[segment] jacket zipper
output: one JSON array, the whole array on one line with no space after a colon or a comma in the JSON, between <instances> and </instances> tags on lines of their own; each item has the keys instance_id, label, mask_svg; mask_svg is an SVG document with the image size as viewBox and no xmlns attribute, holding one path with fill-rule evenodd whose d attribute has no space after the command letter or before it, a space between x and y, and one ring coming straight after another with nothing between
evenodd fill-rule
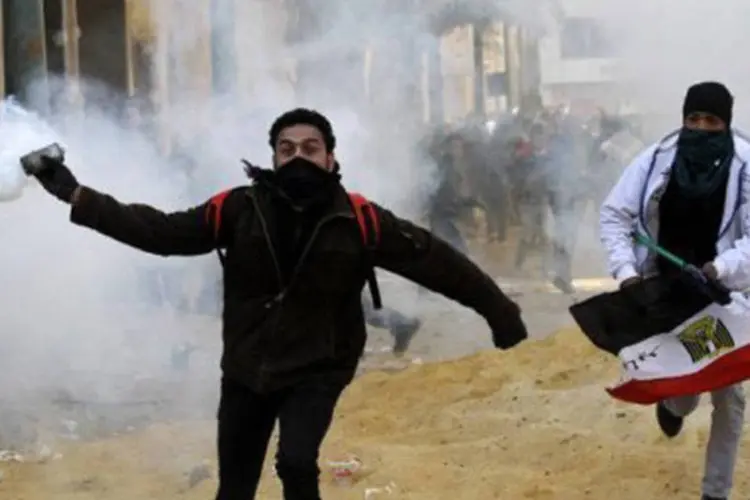
<instances>
[{"instance_id":1,"label":"jacket zipper","mask_svg":"<svg viewBox=\"0 0 750 500\"><path fill-rule=\"evenodd\" d=\"M275 249L268 229L266 220L254 195L255 194L250 194L255 210L258 215L262 231L270 252L279 288L281 291L279 295L283 294L284 287L282 275Z\"/></svg>"},{"instance_id":2,"label":"jacket zipper","mask_svg":"<svg viewBox=\"0 0 750 500\"><path fill-rule=\"evenodd\" d=\"M301 255L296 264L290 279L288 285L284 286L281 270L272 240L265 219L255 196L251 192L250 196L261 224L261 228L273 261L274 266L280 291L273 299L265 304L265 309L270 309L274 306L281 306L287 293L294 284L322 227L329 222L339 218L354 219L354 214L338 213L326 216L318 222L306 244ZM259 366L259 370L261 377L261 385L267 371L267 364L265 359L261 359ZM278 326L278 321L280 318L281 311L278 311L275 324L273 330L275 331Z\"/></svg>"},{"instance_id":3,"label":"jacket zipper","mask_svg":"<svg viewBox=\"0 0 750 500\"><path fill-rule=\"evenodd\" d=\"M325 217L320 220L314 229L298 260L294 270L291 276L287 290L291 289L294 285L303 266L322 227L326 224L333 220L341 218L350 219L354 219L354 215L340 213L336 213ZM335 344L332 340L331 343L332 357L335 356Z\"/></svg>"},{"instance_id":4,"label":"jacket zipper","mask_svg":"<svg viewBox=\"0 0 750 500\"><path fill-rule=\"evenodd\" d=\"M322 227L333 220L340 218L354 219L354 215L352 215L341 213L335 213L327 216L321 219L315 227L296 264L287 287L288 290L294 285L303 266Z\"/></svg>"}]
</instances>

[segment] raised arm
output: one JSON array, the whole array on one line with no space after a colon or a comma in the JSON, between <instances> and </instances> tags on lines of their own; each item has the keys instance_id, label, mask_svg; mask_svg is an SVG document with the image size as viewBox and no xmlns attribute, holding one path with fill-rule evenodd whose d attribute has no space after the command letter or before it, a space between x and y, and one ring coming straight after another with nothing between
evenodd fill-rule
<instances>
[{"instance_id":1,"label":"raised arm","mask_svg":"<svg viewBox=\"0 0 750 500\"><path fill-rule=\"evenodd\" d=\"M248 188L239 188L217 195L205 203L182 212L166 213L145 204L124 204L110 196L80 185L68 167L61 162L50 158L43 158L43 167L33 174L48 192L62 201L71 205L71 222L89 228L118 241L146 252L165 256L172 255L197 255L207 253L216 248L226 245L227 236L231 231L227 224L217 225L218 221L245 199L244 191Z\"/></svg>"},{"instance_id":2,"label":"raised arm","mask_svg":"<svg viewBox=\"0 0 750 500\"><path fill-rule=\"evenodd\" d=\"M145 204L123 204L110 196L82 186L77 189L71 202L71 222L89 228L118 241L146 252L164 256L173 255L198 255L207 253L224 244L228 232L224 230L217 231L215 211L219 210L224 212L228 210L226 202L235 203L238 196L243 196L241 192L242 188L217 195L201 205L182 211L167 213Z\"/></svg>"}]
</instances>

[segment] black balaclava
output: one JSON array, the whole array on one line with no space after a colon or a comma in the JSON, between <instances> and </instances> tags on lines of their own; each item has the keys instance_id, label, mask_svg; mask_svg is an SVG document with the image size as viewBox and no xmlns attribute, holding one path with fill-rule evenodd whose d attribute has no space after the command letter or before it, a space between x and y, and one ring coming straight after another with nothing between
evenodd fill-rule
<instances>
[{"instance_id":1,"label":"black balaclava","mask_svg":"<svg viewBox=\"0 0 750 500\"><path fill-rule=\"evenodd\" d=\"M733 97L724 85L716 82L704 82L692 86L688 89L683 106L683 121L692 113L700 112L711 114L725 122L727 129L719 131L691 129L683 126L679 134L673 172L673 176L683 194L690 198L702 198L710 195L725 183L734 154L734 145L731 129Z\"/></svg>"},{"instance_id":2,"label":"black balaclava","mask_svg":"<svg viewBox=\"0 0 750 500\"><path fill-rule=\"evenodd\" d=\"M278 188L289 200L294 207L303 211L324 205L332 200L340 184L340 175L335 167L333 171L327 171L314 163L302 157L296 157L283 165L276 168L274 178L275 184Z\"/></svg>"}]
</instances>

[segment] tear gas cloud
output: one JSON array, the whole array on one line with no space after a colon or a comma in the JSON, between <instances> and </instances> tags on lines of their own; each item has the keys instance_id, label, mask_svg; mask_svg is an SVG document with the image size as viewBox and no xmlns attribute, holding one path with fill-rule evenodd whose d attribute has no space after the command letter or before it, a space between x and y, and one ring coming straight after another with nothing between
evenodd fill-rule
<instances>
[{"instance_id":1,"label":"tear gas cloud","mask_svg":"<svg viewBox=\"0 0 750 500\"><path fill-rule=\"evenodd\" d=\"M651 128L658 135L660 129L665 134L680 125L682 100L687 87L699 81L714 80L726 84L735 97L735 116L738 127L749 122L746 116L750 110L750 92L747 82L750 77L750 68L741 62L742 52L750 40L744 21L750 13L750 4L741 0L723 0L716 2L702 2L698 0L635 0L627 2L597 2L590 0L576 0L585 2L593 14L600 19L619 56L618 78L624 93L632 93L638 108L653 115Z\"/></svg>"},{"instance_id":2,"label":"tear gas cloud","mask_svg":"<svg viewBox=\"0 0 750 500\"><path fill-rule=\"evenodd\" d=\"M18 156L54 141L60 142L68 150L67 159L81 181L127 200L151 202L167 208L176 208L185 204L185 178L178 169L168 169L155 148L147 139L124 127L108 114L91 110L75 125L65 124L66 115L47 117L49 125L6 102L4 108L2 157L0 161L1 184L8 195L0 207L5 242L0 249L1 278L4 285L0 361L5 369L0 390L14 399L33 397L41 389L53 388L70 391L80 398L109 399L108 374L128 378L139 372L145 375L163 366L160 358L169 360L169 346L175 343L174 330L159 325L167 313L145 292L150 288L142 282L156 265L180 267L181 261L159 262L68 223L69 208L47 195L36 182L19 177ZM54 95L62 89L63 83L53 79L49 83ZM147 342L152 348L143 350Z\"/></svg>"},{"instance_id":3,"label":"tear gas cloud","mask_svg":"<svg viewBox=\"0 0 750 500\"><path fill-rule=\"evenodd\" d=\"M425 131L421 103L422 60L409 60L397 41L410 40L423 47L436 42L420 12L388 12L376 2L329 1L312 3L326 11L318 34L306 34L306 17L288 34L285 17L273 2L237 2L235 15L213 20L217 27L234 33L236 53L220 53L214 75L237 73L239 84L209 98L209 4L183 0L170 2L151 1L148 10L153 26L157 36L154 57L170 59L173 75L156 74L158 80L170 79L169 106L156 120L173 134L178 154L170 160L159 151L158 138L131 127L108 106L107 92L84 80L88 95L103 96L74 118L62 109L46 118L52 131L31 118L27 124L35 133L16 128L13 144L0 147L0 172L4 186L14 170L3 170L7 157L47 144L50 134L66 146L69 165L82 183L110 193L125 202L140 200L168 210L198 204L217 191L246 182L239 161L241 157L265 166L271 162L266 132L274 116L296 105L314 107L332 118L345 184L404 215L419 217L425 197L435 189L435 169L418 146ZM4 242L0 250L0 279L4 285L0 357L4 370L0 391L20 400L38 393L35 389L65 389L83 398L125 400L133 397L133 377L168 380L171 349L184 339L212 347L198 369L210 385L218 380L219 323L185 316L161 298L186 302L189 310L221 272L215 257L162 259L140 253L68 223L68 209L30 182L19 199L0 205ZM724 80L738 98L737 120L742 123L747 68L731 59L748 36L741 24L750 7L739 0L710 4L693 0L636 0L627 3L597 2L599 18L622 53L621 87L635 94L644 111L665 116L664 132L677 125L681 98L687 85L702 78ZM579 225L581 252L597 251L594 220ZM537 2L510 2L515 15L523 20L538 16ZM301 92L295 91L294 59L300 59L309 76ZM153 269L170 268L179 279L172 284L153 278ZM415 303L385 290L387 302L408 308ZM353 57L364 41L374 49L369 58ZM53 95L62 95L66 84L54 78L50 83ZM214 410L201 401L200 415Z\"/></svg>"},{"instance_id":4,"label":"tear gas cloud","mask_svg":"<svg viewBox=\"0 0 750 500\"><path fill-rule=\"evenodd\" d=\"M415 145L423 132L408 89L420 78L420 71L406 61L395 39L431 39L418 15L394 15L372 10L365 13L361 2L325 1L327 27L308 43L284 44L283 18L271 2L239 2L238 14L231 18L238 41L239 85L219 95L208 96L205 59L210 16L192 0L172 2L150 2L149 9L156 35L172 32L173 37L156 37L155 58L166 57L174 71L170 78L169 107L156 120L173 134L176 153L170 160L159 149L159 138L132 126L111 106L112 92L84 79L80 84L88 98L84 114L62 105L43 117L25 116L1 148L0 173L9 200L18 194L18 171L6 161L55 140L66 146L66 161L81 183L113 195L123 202L144 202L168 210L198 204L216 191L247 182L240 164L241 157L267 167L271 161L266 132L274 116L296 105L317 108L332 119L340 146L338 151L347 188L359 191L406 215L418 215L420 202L429 191L433 167L417 155ZM221 342L218 321L190 317L175 309L175 302L186 303L189 310L221 275L216 257L163 259L141 253L69 223L69 208L47 195L35 181L27 182L20 198L0 204L4 243L0 249L0 280L4 285L0 357L4 370L0 390L19 409L64 391L68 399L87 401L126 401L145 397L139 392L145 379L151 393L172 376L169 367L173 347L186 339L206 347L204 359L191 366L213 387L218 385L218 350ZM379 92L369 100L359 93L364 85L363 62L346 63L351 46L367 37L379 48L369 86ZM326 79L308 82L304 98L294 92L289 59L300 56ZM31 104L43 102L45 87L56 101L64 102L69 85L57 77L46 82L31 82ZM201 415L211 415L215 406L192 400L190 393L181 400ZM155 277L155 271L169 269L177 279L170 283Z\"/></svg>"}]
</instances>

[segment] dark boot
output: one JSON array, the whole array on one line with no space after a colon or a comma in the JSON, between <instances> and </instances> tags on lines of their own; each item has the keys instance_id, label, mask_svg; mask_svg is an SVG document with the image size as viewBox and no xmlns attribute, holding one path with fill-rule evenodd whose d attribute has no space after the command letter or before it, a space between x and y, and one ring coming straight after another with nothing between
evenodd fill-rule
<instances>
[{"instance_id":1,"label":"dark boot","mask_svg":"<svg viewBox=\"0 0 750 500\"><path fill-rule=\"evenodd\" d=\"M702 495L702 500L727 500L727 498L725 497L714 497L706 495Z\"/></svg>"},{"instance_id":2,"label":"dark boot","mask_svg":"<svg viewBox=\"0 0 750 500\"><path fill-rule=\"evenodd\" d=\"M658 423L664 435L670 438L674 438L681 432L685 418L673 415L662 403L657 403L656 414ZM704 497L704 499L708 497Z\"/></svg>"}]
</instances>

